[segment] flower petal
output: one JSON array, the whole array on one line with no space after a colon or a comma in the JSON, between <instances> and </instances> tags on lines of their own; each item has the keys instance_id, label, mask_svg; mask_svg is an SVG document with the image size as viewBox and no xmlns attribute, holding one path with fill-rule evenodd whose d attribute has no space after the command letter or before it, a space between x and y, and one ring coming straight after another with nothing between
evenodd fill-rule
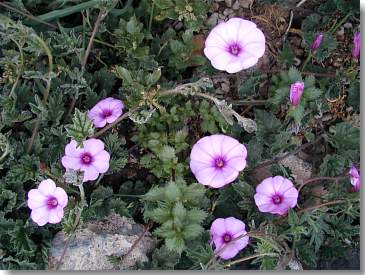
<instances>
[{"instance_id":1,"label":"flower petal","mask_svg":"<svg viewBox=\"0 0 365 275\"><path fill-rule=\"evenodd\" d=\"M58 205L62 207L64 207L66 206L68 202L68 198L67 194L64 189L63 189L59 187L57 187L54 193L54 195L56 198L58 202Z\"/></svg>"},{"instance_id":2,"label":"flower petal","mask_svg":"<svg viewBox=\"0 0 365 275\"><path fill-rule=\"evenodd\" d=\"M47 206L42 207L38 208L32 210L31 215L31 219L40 226L41 226L45 225L48 221L49 214L49 210L48 210Z\"/></svg>"},{"instance_id":3,"label":"flower petal","mask_svg":"<svg viewBox=\"0 0 365 275\"><path fill-rule=\"evenodd\" d=\"M92 165L97 169L99 173L104 173L108 171L109 167L110 156L108 152L104 150L94 156L94 159Z\"/></svg>"},{"instance_id":4,"label":"flower petal","mask_svg":"<svg viewBox=\"0 0 365 275\"><path fill-rule=\"evenodd\" d=\"M42 180L38 187L38 191L45 196L53 195L56 189L56 185L54 181L50 179Z\"/></svg>"},{"instance_id":5,"label":"flower petal","mask_svg":"<svg viewBox=\"0 0 365 275\"><path fill-rule=\"evenodd\" d=\"M62 165L67 169L79 170L80 169L82 165L79 157L75 157L63 156L61 160Z\"/></svg>"},{"instance_id":6,"label":"flower petal","mask_svg":"<svg viewBox=\"0 0 365 275\"><path fill-rule=\"evenodd\" d=\"M245 224L241 221L233 217L230 217L225 219L225 224L228 232L229 232L233 235L234 235L241 232L245 231Z\"/></svg>"},{"instance_id":7,"label":"flower petal","mask_svg":"<svg viewBox=\"0 0 365 275\"><path fill-rule=\"evenodd\" d=\"M231 244L227 244L223 249L221 253L219 253L219 257L226 260L230 259L236 256L239 252L239 251L235 246L233 243L229 243Z\"/></svg>"},{"instance_id":8,"label":"flower petal","mask_svg":"<svg viewBox=\"0 0 365 275\"><path fill-rule=\"evenodd\" d=\"M257 193L266 195L270 197L276 193L276 191L274 188L273 179L274 178L270 177L265 179L256 187L256 191Z\"/></svg>"},{"instance_id":9,"label":"flower petal","mask_svg":"<svg viewBox=\"0 0 365 275\"><path fill-rule=\"evenodd\" d=\"M62 220L63 216L63 208L61 207L55 207L57 208L50 209L49 212L48 222L52 224L58 223Z\"/></svg>"},{"instance_id":10,"label":"flower petal","mask_svg":"<svg viewBox=\"0 0 365 275\"><path fill-rule=\"evenodd\" d=\"M204 185L211 185L211 183L217 172L218 172L217 169L212 167L213 168L206 168L202 170L196 171L195 173L193 172L195 176L199 183L203 184Z\"/></svg>"},{"instance_id":11,"label":"flower petal","mask_svg":"<svg viewBox=\"0 0 365 275\"><path fill-rule=\"evenodd\" d=\"M104 144L101 140L93 138L83 141L84 149L85 152L89 152L92 156L94 156L101 151L104 150Z\"/></svg>"},{"instance_id":12,"label":"flower petal","mask_svg":"<svg viewBox=\"0 0 365 275\"><path fill-rule=\"evenodd\" d=\"M39 191L38 189L31 189L28 193L28 197L27 204L30 209L34 209L45 206L45 205L47 198L47 197L40 192Z\"/></svg>"},{"instance_id":13,"label":"flower petal","mask_svg":"<svg viewBox=\"0 0 365 275\"><path fill-rule=\"evenodd\" d=\"M213 237L216 236L222 237L226 232L227 232L226 227L225 219L221 218L216 218L211 225L210 232L210 233Z\"/></svg>"},{"instance_id":14,"label":"flower petal","mask_svg":"<svg viewBox=\"0 0 365 275\"><path fill-rule=\"evenodd\" d=\"M97 178L99 175L99 173L97 169L92 165L90 165L86 167L85 166L83 170L84 172L83 182L91 181L97 179Z\"/></svg>"}]
</instances>

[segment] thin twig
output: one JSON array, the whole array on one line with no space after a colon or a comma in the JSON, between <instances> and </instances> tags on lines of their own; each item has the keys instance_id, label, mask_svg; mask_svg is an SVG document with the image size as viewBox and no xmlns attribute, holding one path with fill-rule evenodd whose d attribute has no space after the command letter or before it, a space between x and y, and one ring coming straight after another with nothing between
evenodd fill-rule
<instances>
[{"instance_id":1,"label":"thin twig","mask_svg":"<svg viewBox=\"0 0 365 275\"><path fill-rule=\"evenodd\" d=\"M127 258L133 251L142 240L146 234L152 227L154 223L153 221L150 221L145 227L144 231L142 233L136 240L132 245L131 247L126 254L121 257L121 262L125 261Z\"/></svg>"},{"instance_id":2,"label":"thin twig","mask_svg":"<svg viewBox=\"0 0 365 275\"><path fill-rule=\"evenodd\" d=\"M298 189L298 192L300 192L303 187L314 182L329 180L333 181L337 181L348 178L346 177L348 176L340 176L336 177L317 177L308 179L302 183Z\"/></svg>"},{"instance_id":3,"label":"thin twig","mask_svg":"<svg viewBox=\"0 0 365 275\"><path fill-rule=\"evenodd\" d=\"M339 204L346 202L348 201L346 200L335 200L337 201L332 201L324 203L317 205L312 206L302 209L298 211L297 210L297 214L298 214L311 210L324 207L325 206Z\"/></svg>"},{"instance_id":4,"label":"thin twig","mask_svg":"<svg viewBox=\"0 0 365 275\"><path fill-rule=\"evenodd\" d=\"M95 37L101 23L101 22L105 16L105 11L102 9L101 9L95 22L93 30L89 40L87 48L83 57L81 61L81 71L84 72L87 62L89 56L92 48ZM68 111L66 115L66 118L70 116L73 111L77 101L77 97L75 96L73 96Z\"/></svg>"},{"instance_id":5,"label":"thin twig","mask_svg":"<svg viewBox=\"0 0 365 275\"><path fill-rule=\"evenodd\" d=\"M249 260L259 257L268 256L277 256L277 253L271 253L267 252L269 253L261 253L261 254L259 253L249 256L233 261L223 266L228 268L230 267L235 264L236 264Z\"/></svg>"},{"instance_id":6,"label":"thin twig","mask_svg":"<svg viewBox=\"0 0 365 275\"><path fill-rule=\"evenodd\" d=\"M290 17L289 21L288 26L283 36L282 41L284 43L287 37L287 36L292 24L294 14L292 9L291 11L290 9Z\"/></svg>"},{"instance_id":7,"label":"thin twig","mask_svg":"<svg viewBox=\"0 0 365 275\"><path fill-rule=\"evenodd\" d=\"M38 18L27 12L24 12L8 4L9 3L0 2L0 6L2 6L12 11L20 14L24 16L29 18L30 19L46 25L55 29L57 29L57 26L54 25L44 21Z\"/></svg>"},{"instance_id":8,"label":"thin twig","mask_svg":"<svg viewBox=\"0 0 365 275\"><path fill-rule=\"evenodd\" d=\"M315 144L321 140L322 136L319 136L313 141L302 145L298 147L298 148L291 152L289 152L279 157L273 158L275 159L265 161L250 169L246 170L247 171L253 172L254 170L258 169L271 165L280 161L292 155L294 155L307 148Z\"/></svg>"}]
</instances>

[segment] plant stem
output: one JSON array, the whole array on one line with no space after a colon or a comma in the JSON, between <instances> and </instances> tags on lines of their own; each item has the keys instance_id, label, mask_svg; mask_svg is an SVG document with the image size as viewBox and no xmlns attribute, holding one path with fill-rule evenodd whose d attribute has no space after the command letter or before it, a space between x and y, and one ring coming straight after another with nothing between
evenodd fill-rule
<instances>
[{"instance_id":1,"label":"plant stem","mask_svg":"<svg viewBox=\"0 0 365 275\"><path fill-rule=\"evenodd\" d=\"M249 260L259 257L268 256L277 256L277 253L258 253L256 254L239 259L231 262L225 265L224 266L224 267L228 267L228 268L235 264L236 264Z\"/></svg>"},{"instance_id":2,"label":"plant stem","mask_svg":"<svg viewBox=\"0 0 365 275\"><path fill-rule=\"evenodd\" d=\"M148 27L148 31L150 34L152 25L153 18L154 8L155 4L153 0L152 3L150 15Z\"/></svg>"},{"instance_id":3,"label":"plant stem","mask_svg":"<svg viewBox=\"0 0 365 275\"><path fill-rule=\"evenodd\" d=\"M46 105L49 95L51 86L51 82L52 78L51 79L51 74L53 71L53 57L51 52L49 48L42 38L35 34L32 34L33 38L39 42L39 43L46 53L48 58L48 78L46 82L46 87L43 93L43 97L42 102L45 106ZM31 137L28 144L27 151L28 155L31 152L36 135L41 121L41 117L38 117L33 128Z\"/></svg>"},{"instance_id":4,"label":"plant stem","mask_svg":"<svg viewBox=\"0 0 365 275\"><path fill-rule=\"evenodd\" d=\"M312 53L310 52L307 58L303 64L301 71L304 71L305 68L308 63L311 59L312 57Z\"/></svg>"},{"instance_id":5,"label":"plant stem","mask_svg":"<svg viewBox=\"0 0 365 275\"><path fill-rule=\"evenodd\" d=\"M323 136L319 136L313 141L302 145L298 147L298 148L291 152L289 152L279 157L273 158L275 159L265 161L250 169L246 170L248 173L248 171L252 172L255 170L271 165L280 161L292 155L294 155L307 148L315 144L321 140Z\"/></svg>"},{"instance_id":6,"label":"plant stem","mask_svg":"<svg viewBox=\"0 0 365 275\"><path fill-rule=\"evenodd\" d=\"M330 205L340 204L348 201L346 200L334 200L336 201L332 201L324 203L318 205L312 206L302 209L298 211L297 210L297 214L298 214L311 210L319 208Z\"/></svg>"},{"instance_id":7,"label":"plant stem","mask_svg":"<svg viewBox=\"0 0 365 275\"><path fill-rule=\"evenodd\" d=\"M300 192L303 187L311 183L321 181L327 180L336 181L337 181L348 178L346 177L348 176L340 176L336 177L317 177L308 179L302 183L298 189L298 192Z\"/></svg>"},{"instance_id":8,"label":"plant stem","mask_svg":"<svg viewBox=\"0 0 365 275\"><path fill-rule=\"evenodd\" d=\"M349 12L348 12L342 20L328 32L330 32L330 34L332 34L345 22L352 13L351 11Z\"/></svg>"}]
</instances>

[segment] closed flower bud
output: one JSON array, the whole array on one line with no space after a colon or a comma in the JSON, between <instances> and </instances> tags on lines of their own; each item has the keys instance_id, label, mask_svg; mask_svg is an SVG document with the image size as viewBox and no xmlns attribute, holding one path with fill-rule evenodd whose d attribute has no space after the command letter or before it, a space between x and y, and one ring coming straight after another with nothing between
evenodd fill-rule
<instances>
[{"instance_id":1,"label":"closed flower bud","mask_svg":"<svg viewBox=\"0 0 365 275\"><path fill-rule=\"evenodd\" d=\"M315 38L311 46L311 50L312 52L316 51L319 47L322 41L324 35L322 34L324 33L319 33Z\"/></svg>"},{"instance_id":2,"label":"closed flower bud","mask_svg":"<svg viewBox=\"0 0 365 275\"><path fill-rule=\"evenodd\" d=\"M361 32L356 32L354 35L353 43L354 43L352 51L352 56L354 60L358 61L360 57L361 40L360 33Z\"/></svg>"},{"instance_id":3,"label":"closed flower bud","mask_svg":"<svg viewBox=\"0 0 365 275\"><path fill-rule=\"evenodd\" d=\"M290 92L290 101L293 106L297 106L300 102L300 100L302 96L304 89L304 82L296 82L292 84L291 83Z\"/></svg>"}]
</instances>

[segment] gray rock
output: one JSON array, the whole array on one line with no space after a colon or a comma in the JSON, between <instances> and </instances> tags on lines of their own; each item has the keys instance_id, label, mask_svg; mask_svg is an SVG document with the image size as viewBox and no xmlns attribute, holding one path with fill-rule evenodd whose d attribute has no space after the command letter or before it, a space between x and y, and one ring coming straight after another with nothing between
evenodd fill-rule
<instances>
[{"instance_id":1,"label":"gray rock","mask_svg":"<svg viewBox=\"0 0 365 275\"><path fill-rule=\"evenodd\" d=\"M278 162L281 164L289 168L292 172L297 182L300 182L305 180L311 177L313 168L311 164L305 161L294 155L291 155L280 161Z\"/></svg>"},{"instance_id":2,"label":"gray rock","mask_svg":"<svg viewBox=\"0 0 365 275\"><path fill-rule=\"evenodd\" d=\"M234 10L238 10L240 8L240 4L239 0L238 0L233 4L232 9Z\"/></svg>"},{"instance_id":3,"label":"gray rock","mask_svg":"<svg viewBox=\"0 0 365 275\"><path fill-rule=\"evenodd\" d=\"M230 15L231 14L235 12L231 9L226 9L223 11L223 15L226 16Z\"/></svg>"},{"instance_id":4,"label":"gray rock","mask_svg":"<svg viewBox=\"0 0 365 275\"><path fill-rule=\"evenodd\" d=\"M232 7L232 4L233 0L225 0L225 3L227 7Z\"/></svg>"},{"instance_id":5,"label":"gray rock","mask_svg":"<svg viewBox=\"0 0 365 275\"><path fill-rule=\"evenodd\" d=\"M352 23L348 22L346 23L342 26L346 29L352 29L353 27Z\"/></svg>"},{"instance_id":6,"label":"gray rock","mask_svg":"<svg viewBox=\"0 0 365 275\"><path fill-rule=\"evenodd\" d=\"M213 13L207 20L206 25L212 27L216 26L218 21L218 15L219 17L218 13Z\"/></svg>"},{"instance_id":7,"label":"gray rock","mask_svg":"<svg viewBox=\"0 0 365 275\"><path fill-rule=\"evenodd\" d=\"M133 244L143 232L143 226L135 223L132 219L120 216L116 214L112 214L102 221L89 223L86 228L79 229L75 232L75 236L71 241L63 259L60 270L115 270L136 269L139 264L148 261L147 254L151 252L156 246L156 242L148 232L128 256L121 261L115 262L108 261L108 256L113 256L122 257L129 251ZM54 269L57 265L64 249L68 237L62 232L58 232L53 240L49 254L49 268Z\"/></svg>"},{"instance_id":8,"label":"gray rock","mask_svg":"<svg viewBox=\"0 0 365 275\"><path fill-rule=\"evenodd\" d=\"M229 85L225 83L221 83L221 87L224 92L228 93L230 89Z\"/></svg>"},{"instance_id":9,"label":"gray rock","mask_svg":"<svg viewBox=\"0 0 365 275\"><path fill-rule=\"evenodd\" d=\"M239 0L240 4L241 7L245 8L249 8L252 4L252 0Z\"/></svg>"}]
</instances>

